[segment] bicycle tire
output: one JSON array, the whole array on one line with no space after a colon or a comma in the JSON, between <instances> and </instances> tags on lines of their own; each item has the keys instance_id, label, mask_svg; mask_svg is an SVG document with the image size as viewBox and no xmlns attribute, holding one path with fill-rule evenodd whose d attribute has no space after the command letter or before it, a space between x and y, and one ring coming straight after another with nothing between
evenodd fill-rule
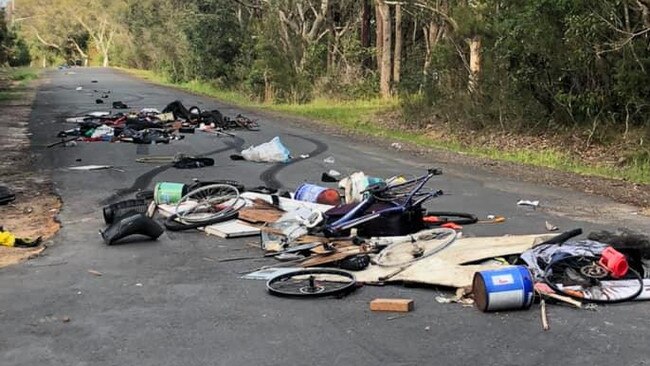
<instances>
[{"instance_id":1,"label":"bicycle tire","mask_svg":"<svg viewBox=\"0 0 650 366\"><path fill-rule=\"evenodd\" d=\"M184 231L198 228L236 219L239 213L237 212L232 212L231 214L222 216L206 222L198 223L185 223L177 221L177 215L175 214L167 218L164 223L165 228L171 231Z\"/></svg>"},{"instance_id":2,"label":"bicycle tire","mask_svg":"<svg viewBox=\"0 0 650 366\"><path fill-rule=\"evenodd\" d=\"M220 217L239 210L238 204L242 199L239 192L236 187L230 185L220 184L207 185L191 191L180 199L175 208L175 213L178 219L184 224L204 224L216 220ZM196 200L196 205L188 208L182 209L183 205Z\"/></svg>"},{"instance_id":3,"label":"bicycle tire","mask_svg":"<svg viewBox=\"0 0 650 366\"><path fill-rule=\"evenodd\" d=\"M434 248L422 253L422 255L401 262L393 263L385 263L385 260L392 252L397 250L398 248L416 244L413 242L401 242L389 245L378 254L375 258L374 263L381 267L397 267L411 264L418 261L436 254L445 249L454 243L458 235L456 231L452 229L441 228L439 229L432 229L441 234L447 234L447 237L442 239L442 243L438 245Z\"/></svg>"},{"instance_id":4,"label":"bicycle tire","mask_svg":"<svg viewBox=\"0 0 650 366\"><path fill-rule=\"evenodd\" d=\"M202 181L198 180L188 185L188 192L204 187L208 185L213 185L217 184L234 186L239 192L245 192L245 186L239 182L234 180L228 180L224 179L222 180L218 180Z\"/></svg>"},{"instance_id":5,"label":"bicycle tire","mask_svg":"<svg viewBox=\"0 0 650 366\"><path fill-rule=\"evenodd\" d=\"M309 268L307 269L302 269L278 275L268 280L266 286L268 292L272 295L281 297L304 298L317 298L331 296L343 296L353 292L356 288L356 279L354 275L346 271L337 269L323 268ZM343 282L321 280L315 281L314 275L342 276L349 281ZM310 276L305 279L300 277Z\"/></svg>"},{"instance_id":6,"label":"bicycle tire","mask_svg":"<svg viewBox=\"0 0 650 366\"><path fill-rule=\"evenodd\" d=\"M588 258L598 262L599 257L583 256L569 256L551 263L545 268L543 280L552 290L559 294L576 300L598 304L613 304L625 302L633 300L643 292L644 287L643 276L635 270L631 268L627 269L635 276L635 278L640 284L639 289L634 294L624 298L611 300L605 300L588 298L577 296L562 290L554 283L556 282L549 279L553 266L561 262L564 262L570 259Z\"/></svg>"}]
</instances>

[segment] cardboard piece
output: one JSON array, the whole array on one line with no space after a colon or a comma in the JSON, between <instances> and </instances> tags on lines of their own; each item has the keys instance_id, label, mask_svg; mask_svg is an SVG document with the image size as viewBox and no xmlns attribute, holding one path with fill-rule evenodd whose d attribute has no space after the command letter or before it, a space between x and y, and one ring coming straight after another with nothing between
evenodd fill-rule
<instances>
[{"instance_id":1,"label":"cardboard piece","mask_svg":"<svg viewBox=\"0 0 650 366\"><path fill-rule=\"evenodd\" d=\"M260 234L260 229L246 224L245 222L238 220L232 220L224 222L211 225L202 229L208 234L213 235L223 238L233 238L240 237L255 236Z\"/></svg>"},{"instance_id":2,"label":"cardboard piece","mask_svg":"<svg viewBox=\"0 0 650 366\"><path fill-rule=\"evenodd\" d=\"M471 285L474 272L501 267L495 264L463 265L465 263L479 261L483 259L522 253L536 244L554 236L541 233L541 235L519 235L513 236L464 238L458 239L447 248L436 254L415 262L394 276L384 281L378 280L382 277L392 274L401 268L400 266L390 267L381 267L373 264L366 269L355 273L357 281L367 283L396 282L406 282L462 288Z\"/></svg>"}]
</instances>

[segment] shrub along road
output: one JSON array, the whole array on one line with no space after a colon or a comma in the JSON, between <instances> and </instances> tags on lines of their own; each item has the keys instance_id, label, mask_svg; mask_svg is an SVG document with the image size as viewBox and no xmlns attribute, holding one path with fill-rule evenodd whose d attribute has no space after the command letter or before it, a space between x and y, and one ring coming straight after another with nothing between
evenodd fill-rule
<instances>
[{"instance_id":1,"label":"shrub along road","mask_svg":"<svg viewBox=\"0 0 650 366\"><path fill-rule=\"evenodd\" d=\"M557 306L550 307L551 332L541 331L538 310L485 315L474 309L435 303L440 290L394 286L362 288L347 298L305 301L276 298L266 294L263 282L240 279L238 272L266 264L273 260L219 263L218 258L259 254L250 244L256 240L223 240L196 233L166 233L157 241L106 247L97 232L103 226L100 205L162 181L187 181L192 178L215 179L236 179L249 186L272 182L290 190L304 181L318 182L322 172L333 168L345 174L360 170L372 175L419 174L432 165L442 167L446 173L432 182L448 194L430 203L437 210L471 211L478 215L499 214L508 217L506 224L466 227L465 236L544 233L545 220L566 229L581 227L586 230L624 226L636 229L648 228L649 219L632 213L637 209L594 196L508 180L477 170L431 161L347 138L319 133L299 126L299 121L243 111L263 124L260 132L237 132L237 138L220 138L199 133L168 145L82 143L75 147L46 149L58 131L69 128L63 119L102 108L94 103L93 89L110 89L112 100L121 100L133 108L162 107L176 99L203 109L217 108L231 117L242 111L213 100L146 83L107 69L86 69L71 75L58 70L49 73L36 97L31 119L32 149L38 158L35 168L49 172L64 203L60 216L62 228L43 257L0 270L0 365L288 365L311 365L530 364L643 364L647 357L647 304L641 303L602 307L595 311L579 311ZM308 153L311 157L283 167L230 160L227 156L243 147L264 142L279 134L295 156ZM136 163L135 158L150 155L172 155L177 152L196 154L213 152L215 167L189 171L153 167ZM375 297L407 297L415 299L415 311L400 318L369 312L367 303ZM73 173L63 168L81 164L112 165L120 169ZM535 211L515 206L518 199L540 199L542 207ZM323 158L334 156L336 164L325 164Z\"/></svg>"}]
</instances>

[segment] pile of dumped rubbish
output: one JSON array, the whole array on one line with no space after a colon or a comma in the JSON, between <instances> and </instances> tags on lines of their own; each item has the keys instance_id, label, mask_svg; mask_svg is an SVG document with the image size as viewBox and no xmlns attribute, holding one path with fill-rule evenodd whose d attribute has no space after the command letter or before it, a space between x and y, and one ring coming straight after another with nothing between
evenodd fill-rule
<instances>
[{"instance_id":1,"label":"pile of dumped rubbish","mask_svg":"<svg viewBox=\"0 0 650 366\"><path fill-rule=\"evenodd\" d=\"M323 174L319 183L304 183L291 192L281 192L265 187L246 187L235 181L158 182L153 191L141 192L134 198L103 207L103 214L107 227L100 231L106 244L113 245L136 233L156 240L165 230L180 232L198 230L220 238L259 237L259 256L222 258L228 262L268 258L268 265L250 270L243 278L265 280L269 294L302 298L349 295L362 285L411 283L457 288L455 297L437 297L438 302L473 304L483 312L528 309L535 303L541 304L543 329L548 329L546 301L583 309L597 304L650 299L650 243L650 237L627 231L589 233L585 239L575 239L583 233L578 229L559 234L512 235L495 237L463 237L464 226L501 224L506 219L501 216L478 217L470 213L428 211L424 204L444 193L428 187L431 179L443 173L432 168L418 177L377 177L358 172L345 177L333 170ZM268 143L242 151L241 155L245 160L286 162L290 154L277 138ZM370 304L372 311L412 311L412 299L377 299ZM521 201L520 205L537 206L539 202Z\"/></svg>"},{"instance_id":2,"label":"pile of dumped rubbish","mask_svg":"<svg viewBox=\"0 0 650 366\"><path fill-rule=\"evenodd\" d=\"M179 101L174 101L166 106L162 111L154 108L145 108L137 112L121 112L113 113L104 111L92 112L86 115L66 119L67 123L76 124L74 128L59 132L57 136L61 140L47 146L73 146L78 142L125 142L139 144L155 144L162 143L167 144L175 140L183 139L185 134L193 134L196 130L217 135L234 136L228 131L240 129L251 131L259 131L259 124L255 121L240 114L232 118L225 116L218 110L202 111L196 106L187 108ZM114 101L113 109L129 109L127 105L120 101Z\"/></svg>"}]
</instances>

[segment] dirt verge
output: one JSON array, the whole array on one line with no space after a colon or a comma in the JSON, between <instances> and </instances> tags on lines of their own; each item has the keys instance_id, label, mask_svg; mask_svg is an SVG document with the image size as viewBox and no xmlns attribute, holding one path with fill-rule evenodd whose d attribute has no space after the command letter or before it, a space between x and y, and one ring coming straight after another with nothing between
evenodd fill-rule
<instances>
[{"instance_id":1,"label":"dirt verge","mask_svg":"<svg viewBox=\"0 0 650 366\"><path fill-rule=\"evenodd\" d=\"M16 195L16 199L9 204L0 206L0 226L21 238L35 239L41 236L44 240L44 244L35 248L17 248L0 246L0 268L37 256L45 250L47 240L55 235L60 226L56 219L61 203L59 197L54 194L49 178L33 170L32 157L30 151L30 136L28 128L31 105L35 95L36 82L24 88L8 82L8 75L0 72L0 91L13 90L19 88L21 93L16 93L16 98L0 102L0 185L6 186Z\"/></svg>"}]
</instances>

